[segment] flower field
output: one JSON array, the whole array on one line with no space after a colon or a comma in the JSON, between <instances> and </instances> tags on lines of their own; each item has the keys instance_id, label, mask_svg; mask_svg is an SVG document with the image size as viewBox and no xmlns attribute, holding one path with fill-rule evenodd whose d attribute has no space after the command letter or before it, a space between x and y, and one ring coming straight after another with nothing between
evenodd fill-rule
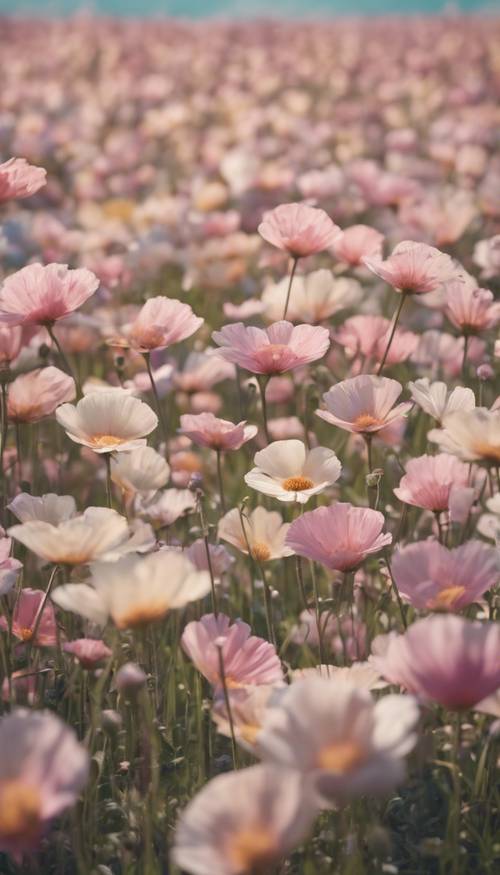
<instances>
[{"instance_id":1,"label":"flower field","mask_svg":"<svg viewBox=\"0 0 500 875\"><path fill-rule=\"evenodd\" d=\"M237 22L99 18L84 14L58 20L0 18L0 875L494 875L500 867L499 739L500 735L500 298L500 19L493 16Z\"/></svg>"}]
</instances>

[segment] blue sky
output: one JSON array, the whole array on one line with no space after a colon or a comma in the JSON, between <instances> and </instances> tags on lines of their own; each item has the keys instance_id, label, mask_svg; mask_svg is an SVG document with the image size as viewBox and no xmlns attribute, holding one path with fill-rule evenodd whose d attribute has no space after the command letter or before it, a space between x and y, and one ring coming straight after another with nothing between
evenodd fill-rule
<instances>
[{"instance_id":1,"label":"blue sky","mask_svg":"<svg viewBox=\"0 0 500 875\"><path fill-rule=\"evenodd\" d=\"M67 13L80 8L90 8L110 14L135 15L166 13L188 17L197 17L214 14L235 14L241 17L259 13L276 15L318 13L389 13L436 12L450 6L449 0L275 0L271 3L267 0L0 0L0 11L7 12ZM500 0L455 0L453 5L458 8L469 11L487 8L491 10L496 9L500 14Z\"/></svg>"}]
</instances>

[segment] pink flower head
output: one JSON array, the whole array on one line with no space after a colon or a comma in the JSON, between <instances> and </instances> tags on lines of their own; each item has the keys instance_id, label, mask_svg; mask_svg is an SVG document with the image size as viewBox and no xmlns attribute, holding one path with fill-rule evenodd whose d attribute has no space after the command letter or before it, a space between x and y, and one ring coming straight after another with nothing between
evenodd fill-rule
<instances>
[{"instance_id":1,"label":"pink flower head","mask_svg":"<svg viewBox=\"0 0 500 875\"><path fill-rule=\"evenodd\" d=\"M46 184L46 169L31 165L23 158L12 158L0 165L0 203L15 199L24 199L29 197L35 193Z\"/></svg>"},{"instance_id":2,"label":"pink flower head","mask_svg":"<svg viewBox=\"0 0 500 875\"><path fill-rule=\"evenodd\" d=\"M25 853L35 849L52 819L75 803L86 782L89 768L89 757L87 751L77 740L75 733L51 712L38 712L25 709L19 709L1 719L0 726L0 849L19 859Z\"/></svg>"},{"instance_id":3,"label":"pink flower head","mask_svg":"<svg viewBox=\"0 0 500 875\"><path fill-rule=\"evenodd\" d=\"M438 290L445 283L451 280L457 274L451 257L428 244L409 241L403 241L397 245L390 257L384 261L373 257L363 257L363 262L371 271L384 280L397 291L409 294L422 294Z\"/></svg>"},{"instance_id":4,"label":"pink flower head","mask_svg":"<svg viewBox=\"0 0 500 875\"><path fill-rule=\"evenodd\" d=\"M259 234L268 242L279 249L287 252L294 258L306 257L323 251L331 246L341 231L332 221L324 210L316 208L300 203L288 203L279 206L265 214L263 220L258 227Z\"/></svg>"},{"instance_id":5,"label":"pink flower head","mask_svg":"<svg viewBox=\"0 0 500 875\"><path fill-rule=\"evenodd\" d=\"M283 672L279 658L273 645L261 638L251 635L251 628L239 619L231 624L230 618L223 614L210 614L202 617L200 621L193 621L186 626L181 639L182 647L202 675L216 688L221 685L219 651L221 647L225 679L228 687L233 688L247 685L278 684L283 682Z\"/></svg>"},{"instance_id":6,"label":"pink flower head","mask_svg":"<svg viewBox=\"0 0 500 875\"><path fill-rule=\"evenodd\" d=\"M65 402L72 401L76 395L75 381L69 375L55 367L49 367L35 370L18 376L10 385L8 397L8 416L11 422L36 422L43 418L52 414L58 406Z\"/></svg>"},{"instance_id":7,"label":"pink flower head","mask_svg":"<svg viewBox=\"0 0 500 875\"><path fill-rule=\"evenodd\" d=\"M453 710L469 709L500 688L500 626L494 622L480 623L452 615L426 617L413 623L403 635L392 633L375 639L370 660L377 670L392 684L398 684L425 700L433 701Z\"/></svg>"},{"instance_id":8,"label":"pink flower head","mask_svg":"<svg viewBox=\"0 0 500 875\"><path fill-rule=\"evenodd\" d=\"M369 434L379 431L406 415L413 404L407 402L394 405L402 390L401 384L393 379L369 375L361 375L343 381L332 387L323 397L327 410L317 410L316 414L329 423L351 432Z\"/></svg>"},{"instance_id":9,"label":"pink flower head","mask_svg":"<svg viewBox=\"0 0 500 875\"><path fill-rule=\"evenodd\" d=\"M12 632L15 637L24 642L31 642L34 646L47 647L54 647L57 643L57 636L55 614L51 602L45 599L45 593L41 590L37 590L29 588L23 588L20 593L15 606L12 622ZM8 626L6 618L2 616L0 620L0 628L6 630Z\"/></svg>"},{"instance_id":10,"label":"pink flower head","mask_svg":"<svg viewBox=\"0 0 500 875\"><path fill-rule=\"evenodd\" d=\"M133 322L128 328L126 334L131 347L142 352L148 352L165 348L186 339L196 332L203 323L203 319L195 315L189 305L178 300L162 296L157 296L147 300Z\"/></svg>"},{"instance_id":11,"label":"pink flower head","mask_svg":"<svg viewBox=\"0 0 500 875\"><path fill-rule=\"evenodd\" d=\"M102 640L98 640L87 638L83 638L67 642L63 646L63 650L75 657L84 669L94 669L112 656L112 651Z\"/></svg>"},{"instance_id":12,"label":"pink flower head","mask_svg":"<svg viewBox=\"0 0 500 875\"><path fill-rule=\"evenodd\" d=\"M11 326L0 323L0 367L8 365L17 358L23 345L24 337L23 329L19 326Z\"/></svg>"},{"instance_id":13,"label":"pink flower head","mask_svg":"<svg viewBox=\"0 0 500 875\"><path fill-rule=\"evenodd\" d=\"M212 413L201 413L197 415L186 414L181 416L180 421L181 426L180 432L188 437L199 446L208 447L218 451L237 450L245 443L255 437L258 430L256 425L246 425L246 420L236 424L229 421L215 417Z\"/></svg>"},{"instance_id":14,"label":"pink flower head","mask_svg":"<svg viewBox=\"0 0 500 875\"><path fill-rule=\"evenodd\" d=\"M355 568L369 555L379 551L392 542L392 534L381 534L385 521L382 513L368 508L356 507L349 503L339 503L326 507L321 507L303 514L292 523L287 535L286 544L297 554L321 563L332 570L347 571Z\"/></svg>"},{"instance_id":15,"label":"pink flower head","mask_svg":"<svg viewBox=\"0 0 500 875\"><path fill-rule=\"evenodd\" d=\"M418 609L459 611L475 601L500 580L500 563L498 554L495 548L480 541L468 541L456 548L450 550L433 540L411 543L395 553L392 560L392 571L401 596Z\"/></svg>"},{"instance_id":16,"label":"pink flower head","mask_svg":"<svg viewBox=\"0 0 500 875\"><path fill-rule=\"evenodd\" d=\"M469 466L452 455L443 453L433 456L425 455L409 460L405 467L406 474L401 478L399 487L394 489L394 493L402 502L435 512L440 512L449 508L450 494L453 487L457 486L466 487L469 482Z\"/></svg>"},{"instance_id":17,"label":"pink flower head","mask_svg":"<svg viewBox=\"0 0 500 875\"><path fill-rule=\"evenodd\" d=\"M494 297L491 291L476 287L474 283L458 279L446 285L446 313L451 322L464 334L474 334L494 328L500 320L500 302L494 302Z\"/></svg>"},{"instance_id":18,"label":"pink flower head","mask_svg":"<svg viewBox=\"0 0 500 875\"><path fill-rule=\"evenodd\" d=\"M45 266L38 264L31 264L8 277L0 290L0 321L12 325L23 325L27 324L50 325L70 314L83 304L95 292L99 285L99 280L93 273L85 269L70 270L67 265L54 263Z\"/></svg>"},{"instance_id":19,"label":"pink flower head","mask_svg":"<svg viewBox=\"0 0 500 875\"><path fill-rule=\"evenodd\" d=\"M369 226L361 224L357 224L349 227L342 231L335 240L332 246L332 251L337 259L353 267L362 265L364 257L381 258L384 235L375 229Z\"/></svg>"},{"instance_id":20,"label":"pink flower head","mask_svg":"<svg viewBox=\"0 0 500 875\"><path fill-rule=\"evenodd\" d=\"M362 355L365 359L380 362L387 346L391 324L389 320L381 316L367 315L356 315L346 320L335 335L336 342L344 348L348 356ZM420 339L415 333L396 328L386 360L387 365L396 364L406 361L417 349Z\"/></svg>"},{"instance_id":21,"label":"pink flower head","mask_svg":"<svg viewBox=\"0 0 500 875\"><path fill-rule=\"evenodd\" d=\"M225 359L253 373L270 375L283 373L322 358L328 349L330 342L328 329L318 326L313 326L305 324L294 326L289 321L278 321L264 329L251 326L247 327L242 323L224 326L221 330L213 333L213 339L221 347L218 353Z\"/></svg>"}]
</instances>

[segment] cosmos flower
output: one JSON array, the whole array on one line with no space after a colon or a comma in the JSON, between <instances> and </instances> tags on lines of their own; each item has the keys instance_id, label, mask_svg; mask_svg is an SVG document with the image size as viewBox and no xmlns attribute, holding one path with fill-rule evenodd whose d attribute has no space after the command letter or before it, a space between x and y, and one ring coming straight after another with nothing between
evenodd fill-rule
<instances>
[{"instance_id":1,"label":"cosmos flower","mask_svg":"<svg viewBox=\"0 0 500 875\"><path fill-rule=\"evenodd\" d=\"M55 616L52 605L46 601L45 593L41 590L25 587L20 592L15 604L12 620L12 634L21 641L37 647L55 647L57 643L57 632ZM0 629L8 630L7 618L3 615L0 619Z\"/></svg>"},{"instance_id":2,"label":"cosmos flower","mask_svg":"<svg viewBox=\"0 0 500 875\"><path fill-rule=\"evenodd\" d=\"M314 325L326 320L341 309L356 306L361 296L361 286L356 280L344 277L335 277L332 272L323 268L307 274L295 275L293 283L293 291L287 311L288 321L306 323ZM262 302L265 307L265 315L268 320L279 320L283 313L288 291L289 279L286 277L275 284L266 285L262 295Z\"/></svg>"},{"instance_id":3,"label":"cosmos flower","mask_svg":"<svg viewBox=\"0 0 500 875\"><path fill-rule=\"evenodd\" d=\"M257 466L244 476L246 484L263 493L284 502L306 503L310 497L323 491L337 481L341 472L341 464L333 451L323 447L316 447L308 451L302 441L292 439L273 442L255 454L254 461Z\"/></svg>"},{"instance_id":4,"label":"cosmos flower","mask_svg":"<svg viewBox=\"0 0 500 875\"><path fill-rule=\"evenodd\" d=\"M225 326L219 331L213 333L213 339L219 346L218 354L227 360L253 373L266 375L281 374L322 358L327 351L330 344L328 329L319 326L303 325L293 326L291 322L279 321L269 326L266 330L238 323Z\"/></svg>"},{"instance_id":5,"label":"cosmos flower","mask_svg":"<svg viewBox=\"0 0 500 875\"><path fill-rule=\"evenodd\" d=\"M83 669L92 670L96 668L112 656L112 651L102 640L86 638L71 640L73 641L65 642L63 646L63 650L76 658L76 659Z\"/></svg>"},{"instance_id":6,"label":"cosmos flower","mask_svg":"<svg viewBox=\"0 0 500 875\"><path fill-rule=\"evenodd\" d=\"M163 457L152 447L144 446L128 452L120 452L111 462L111 478L124 494L132 496L138 493L147 496L155 493L159 489L166 485L170 475L170 467Z\"/></svg>"},{"instance_id":7,"label":"cosmos flower","mask_svg":"<svg viewBox=\"0 0 500 875\"><path fill-rule=\"evenodd\" d=\"M420 406L422 410L440 423L450 413L462 410L472 410L476 406L474 392L469 388L458 386L451 391L445 382L437 381L432 382L427 378L421 378L407 384L413 400Z\"/></svg>"},{"instance_id":8,"label":"cosmos flower","mask_svg":"<svg viewBox=\"0 0 500 875\"><path fill-rule=\"evenodd\" d=\"M0 290L0 321L12 326L19 325L50 325L73 312L92 296L100 284L94 273L83 268L70 270L67 265L54 263L49 265L31 264L6 278Z\"/></svg>"},{"instance_id":9,"label":"cosmos flower","mask_svg":"<svg viewBox=\"0 0 500 875\"><path fill-rule=\"evenodd\" d=\"M219 451L237 450L245 443L252 439L258 432L257 426L247 425L245 421L235 424L226 420L217 418L211 413L202 413L197 415L183 414L180 419L180 432L188 437L199 446L206 447Z\"/></svg>"},{"instance_id":10,"label":"cosmos flower","mask_svg":"<svg viewBox=\"0 0 500 875\"><path fill-rule=\"evenodd\" d=\"M59 405L73 400L76 395L76 388L73 378L55 367L50 366L19 375L10 385L8 396L8 414L10 421L17 423L30 422L37 422L53 413Z\"/></svg>"},{"instance_id":11,"label":"cosmos flower","mask_svg":"<svg viewBox=\"0 0 500 875\"><path fill-rule=\"evenodd\" d=\"M433 292L439 289L456 275L456 269L450 256L433 247L426 244L412 241L404 241L398 244L389 258L384 261L371 256L363 258L363 264L399 292L415 295Z\"/></svg>"},{"instance_id":12,"label":"cosmos flower","mask_svg":"<svg viewBox=\"0 0 500 875\"><path fill-rule=\"evenodd\" d=\"M144 436L150 434L158 424L158 417L147 404L125 393L111 391L92 393L82 398L76 405L63 404L56 411L56 418L71 440L88 447L97 453L106 453L130 451L145 445Z\"/></svg>"},{"instance_id":13,"label":"cosmos flower","mask_svg":"<svg viewBox=\"0 0 500 875\"><path fill-rule=\"evenodd\" d=\"M23 158L17 158L13 157L0 165L0 203L15 199L24 199L31 196L46 185L46 169L31 165Z\"/></svg>"},{"instance_id":14,"label":"cosmos flower","mask_svg":"<svg viewBox=\"0 0 500 875\"><path fill-rule=\"evenodd\" d=\"M442 429L433 429L427 433L428 440L438 444L441 450L456 456L464 461L481 463L498 466L500 462L500 410L489 410L485 408L476 408L469 410L459 410L448 414L443 418Z\"/></svg>"},{"instance_id":15,"label":"cosmos flower","mask_svg":"<svg viewBox=\"0 0 500 875\"><path fill-rule=\"evenodd\" d=\"M148 353L154 350L164 349L189 337L196 332L203 323L203 319L196 316L189 305L180 301L162 296L158 296L148 299L133 322L126 328L126 338L131 347L135 350Z\"/></svg>"},{"instance_id":16,"label":"cosmos flower","mask_svg":"<svg viewBox=\"0 0 500 875\"><path fill-rule=\"evenodd\" d=\"M282 517L277 511L269 511L260 506L249 512L243 511L241 515L237 508L232 509L221 518L218 525L218 537L234 546L241 552L247 555L250 551L251 556L259 562L263 562L292 555L293 551L284 544L290 524L284 523Z\"/></svg>"},{"instance_id":17,"label":"cosmos flower","mask_svg":"<svg viewBox=\"0 0 500 875\"><path fill-rule=\"evenodd\" d=\"M298 258L312 255L329 248L334 242L340 231L324 211L301 203L288 203L279 206L265 214L263 220L258 227L258 231L262 238L279 249L286 251L294 258Z\"/></svg>"},{"instance_id":18,"label":"cosmos flower","mask_svg":"<svg viewBox=\"0 0 500 875\"><path fill-rule=\"evenodd\" d=\"M394 405L402 390L401 384L389 378L369 375L361 375L339 382L323 395L326 410L317 410L316 414L329 423L348 431L363 434L372 434L385 428L406 416L412 405L406 402Z\"/></svg>"},{"instance_id":19,"label":"cosmos flower","mask_svg":"<svg viewBox=\"0 0 500 875\"><path fill-rule=\"evenodd\" d=\"M434 456L425 455L409 460L405 467L405 473L400 481L399 487L394 489L394 493L402 502L435 512L445 511L449 508L451 491L455 487L466 487L469 483L469 466L462 462L454 456L444 453L440 453Z\"/></svg>"},{"instance_id":20,"label":"cosmos flower","mask_svg":"<svg viewBox=\"0 0 500 875\"><path fill-rule=\"evenodd\" d=\"M331 249L336 258L340 261L352 267L363 265L363 258L381 258L384 235L374 228L363 224L357 224L349 227L343 230L333 243Z\"/></svg>"}]
</instances>

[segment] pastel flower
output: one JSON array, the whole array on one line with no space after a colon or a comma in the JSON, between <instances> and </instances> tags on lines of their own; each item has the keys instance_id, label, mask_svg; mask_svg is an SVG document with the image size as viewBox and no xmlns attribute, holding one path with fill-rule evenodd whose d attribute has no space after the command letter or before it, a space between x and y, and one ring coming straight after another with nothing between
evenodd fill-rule
<instances>
[{"instance_id":1,"label":"pastel flower","mask_svg":"<svg viewBox=\"0 0 500 875\"><path fill-rule=\"evenodd\" d=\"M235 375L234 365L221 359L215 350L210 349L203 352L194 351L190 352L181 369L176 371L173 378L176 387L189 394L205 392L211 389L220 382L227 379L234 379Z\"/></svg>"},{"instance_id":2,"label":"pastel flower","mask_svg":"<svg viewBox=\"0 0 500 875\"><path fill-rule=\"evenodd\" d=\"M198 571L193 564L183 553L173 550L162 550L143 557L126 556L114 562L96 562L91 567L92 585L80 584L69 584L58 587L52 594L52 600L62 608L77 613L101 625L110 616L117 629L131 629L143 627L163 619L170 610L178 609L210 592L210 577L207 571Z\"/></svg>"},{"instance_id":3,"label":"pastel flower","mask_svg":"<svg viewBox=\"0 0 500 875\"><path fill-rule=\"evenodd\" d=\"M41 590L24 588L20 592L15 604L12 620L12 634L21 641L39 647L55 647L57 643L57 632L54 611L52 605L46 601L45 593ZM0 627L4 631L8 629L7 617L1 616L0 621Z\"/></svg>"},{"instance_id":4,"label":"pastel flower","mask_svg":"<svg viewBox=\"0 0 500 875\"><path fill-rule=\"evenodd\" d=\"M397 245L389 258L384 261L374 257L363 257L363 264L399 292L407 294L423 294L440 290L444 284L454 278L456 274L456 269L450 256L433 247L426 244L412 241L403 241Z\"/></svg>"},{"instance_id":5,"label":"pastel flower","mask_svg":"<svg viewBox=\"0 0 500 875\"><path fill-rule=\"evenodd\" d=\"M167 527L171 525L178 519L196 510L197 503L195 494L191 490L185 489L177 489L173 488L159 492L150 500L140 500L137 506L137 511L143 516L150 520L155 525Z\"/></svg>"},{"instance_id":6,"label":"pastel flower","mask_svg":"<svg viewBox=\"0 0 500 875\"><path fill-rule=\"evenodd\" d=\"M25 325L29 324L50 325L73 312L92 296L99 285L99 280L92 272L82 268L71 271L67 265L54 263L49 265L31 264L6 278L0 290L0 321L12 325Z\"/></svg>"},{"instance_id":7,"label":"pastel flower","mask_svg":"<svg viewBox=\"0 0 500 875\"><path fill-rule=\"evenodd\" d=\"M92 393L82 398L76 405L63 404L56 411L56 418L71 440L88 447L97 453L106 453L132 451L146 444L144 437L154 430L159 422L157 416L147 404L125 393L117 393L112 391Z\"/></svg>"},{"instance_id":8,"label":"pastel flower","mask_svg":"<svg viewBox=\"0 0 500 875\"><path fill-rule=\"evenodd\" d=\"M392 542L392 534L381 534L385 521L382 513L368 508L356 507L348 503L339 503L326 507L321 507L303 514L291 524L285 543L297 554L321 563L332 570L343 571L354 569L369 555L378 552Z\"/></svg>"},{"instance_id":9,"label":"pastel flower","mask_svg":"<svg viewBox=\"0 0 500 875\"><path fill-rule=\"evenodd\" d=\"M198 538L182 551L198 570L212 571L216 583L220 582L221 577L230 567L233 563L234 559L223 545L219 544L208 544L208 549L210 557L210 566L207 555L207 547L204 538Z\"/></svg>"},{"instance_id":10,"label":"pastel flower","mask_svg":"<svg viewBox=\"0 0 500 875\"><path fill-rule=\"evenodd\" d=\"M367 655L367 628L363 620L350 614L337 616L330 612L324 611L320 616L319 628L315 610L307 609L300 613L298 624L291 629L290 638L295 644L315 649L319 647L319 629L321 630L322 643L324 648L329 648L333 654L340 656L345 660L361 660Z\"/></svg>"},{"instance_id":11,"label":"pastel flower","mask_svg":"<svg viewBox=\"0 0 500 875\"><path fill-rule=\"evenodd\" d=\"M406 416L412 405L409 401L393 406L403 390L400 383L389 378L370 375L360 375L338 383L322 396L327 410L317 410L316 414L329 423L351 432L365 434L372 434L385 428Z\"/></svg>"},{"instance_id":12,"label":"pastel flower","mask_svg":"<svg viewBox=\"0 0 500 875\"><path fill-rule=\"evenodd\" d=\"M76 503L73 496L61 496L53 493L49 493L42 496L34 496L28 493L20 493L6 506L10 511L22 523L32 520L39 520L55 526L64 521L72 518L77 514Z\"/></svg>"},{"instance_id":13,"label":"pastel flower","mask_svg":"<svg viewBox=\"0 0 500 875\"><path fill-rule=\"evenodd\" d=\"M475 408L475 396L472 389L459 386L450 391L446 382L435 381L431 383L428 378L420 378L413 382L409 382L408 386L413 400L420 406L422 410L440 423L450 413L462 410L471 410Z\"/></svg>"},{"instance_id":14,"label":"pastel flower","mask_svg":"<svg viewBox=\"0 0 500 875\"><path fill-rule=\"evenodd\" d=\"M52 819L74 804L87 780L90 758L84 746L79 743L74 732L53 713L18 709L0 720L0 849L19 858L25 853L35 849Z\"/></svg>"},{"instance_id":15,"label":"pastel flower","mask_svg":"<svg viewBox=\"0 0 500 875\"><path fill-rule=\"evenodd\" d=\"M337 684L345 684L358 689L367 690L377 690L386 687L387 683L380 678L380 674L370 662L366 661L362 662L356 662L349 666L337 666L329 664L323 664L308 668L295 670L292 674L292 682L296 682L301 680L318 677L333 681Z\"/></svg>"},{"instance_id":16,"label":"pastel flower","mask_svg":"<svg viewBox=\"0 0 500 875\"><path fill-rule=\"evenodd\" d=\"M138 493L147 496L153 494L167 483L170 475L170 467L163 457L152 447L144 446L126 453L122 452L111 461L111 479L122 491L126 495L132 496Z\"/></svg>"},{"instance_id":17,"label":"pastel flower","mask_svg":"<svg viewBox=\"0 0 500 875\"><path fill-rule=\"evenodd\" d=\"M10 538L2 536L5 534L1 529L0 536L0 596L6 595L14 586L20 571L23 567L20 561L10 556L12 542Z\"/></svg>"},{"instance_id":18,"label":"pastel flower","mask_svg":"<svg viewBox=\"0 0 500 875\"><path fill-rule=\"evenodd\" d=\"M500 410L489 410L485 408L477 408L470 410L462 410L453 412L445 416L442 429L433 429L427 433L428 440L438 444L441 450L456 456L464 461L475 461L498 466L500 462Z\"/></svg>"},{"instance_id":19,"label":"pastel flower","mask_svg":"<svg viewBox=\"0 0 500 875\"><path fill-rule=\"evenodd\" d=\"M488 239L484 239L479 241L475 244L473 256L474 261L481 269L481 275L487 279L500 275L500 233Z\"/></svg>"},{"instance_id":20,"label":"pastel flower","mask_svg":"<svg viewBox=\"0 0 500 875\"><path fill-rule=\"evenodd\" d=\"M214 340L220 347L218 354L227 360L253 373L269 375L283 373L324 357L330 343L328 329L319 326L303 325L293 326L291 322L279 321L269 326L266 330L241 323L225 326L219 331L214 332L212 336Z\"/></svg>"},{"instance_id":21,"label":"pastel flower","mask_svg":"<svg viewBox=\"0 0 500 875\"><path fill-rule=\"evenodd\" d=\"M185 414L180 417L180 433L185 435L198 445L220 451L238 450L243 445L257 435L258 427L253 425L246 425L246 420L236 424L229 421L215 417L212 413L201 413L197 415Z\"/></svg>"},{"instance_id":22,"label":"pastel flower","mask_svg":"<svg viewBox=\"0 0 500 875\"><path fill-rule=\"evenodd\" d=\"M283 680L283 672L279 658L273 645L265 640L251 634L251 628L239 619L231 624L230 618L220 612L217 617L213 614L204 615L199 621L192 621L186 625L181 640L182 647L198 670L217 690L221 685L219 647L221 651L226 683L229 688L236 688L249 685L272 684L281 684Z\"/></svg>"},{"instance_id":23,"label":"pastel flower","mask_svg":"<svg viewBox=\"0 0 500 875\"><path fill-rule=\"evenodd\" d=\"M0 322L0 367L8 367L18 356L25 340L23 328L20 326L10 326Z\"/></svg>"},{"instance_id":24,"label":"pastel flower","mask_svg":"<svg viewBox=\"0 0 500 875\"><path fill-rule=\"evenodd\" d=\"M263 220L258 227L258 231L262 238L279 249L289 253L292 257L297 258L313 255L329 248L341 231L323 210L300 203L288 203L279 206L265 213Z\"/></svg>"},{"instance_id":25,"label":"pastel flower","mask_svg":"<svg viewBox=\"0 0 500 875\"><path fill-rule=\"evenodd\" d=\"M257 752L262 758L282 767L297 769L304 774L318 795L318 803L324 806L346 802L364 795L382 795L391 791L403 781L405 773L404 757L414 748L417 738L415 729L420 715L416 702L409 696L389 695L375 702L368 690L337 681L334 676L330 679L311 677L293 683L280 699L277 708L269 710L257 739Z\"/></svg>"},{"instance_id":26,"label":"pastel flower","mask_svg":"<svg viewBox=\"0 0 500 875\"><path fill-rule=\"evenodd\" d=\"M495 303L493 293L487 289L478 288L472 278L458 279L446 285L446 314L452 323L456 327L464 334L478 334L493 328L500 322L500 302Z\"/></svg>"},{"instance_id":27,"label":"pastel flower","mask_svg":"<svg viewBox=\"0 0 500 875\"><path fill-rule=\"evenodd\" d=\"M284 544L290 524L284 523L282 517L277 511L269 511L260 506L249 512L243 511L241 515L237 508L232 509L221 518L218 525L218 537L234 546L241 552L248 555L249 552L256 561L263 562L292 555L293 551Z\"/></svg>"},{"instance_id":28,"label":"pastel flower","mask_svg":"<svg viewBox=\"0 0 500 875\"><path fill-rule=\"evenodd\" d=\"M469 466L453 456L445 453L441 453L434 456L426 455L411 459L407 463L405 467L406 474L401 478L399 486L392 491L402 502L435 512L440 512L449 509L451 489L455 487L465 487L469 485Z\"/></svg>"},{"instance_id":29,"label":"pastel flower","mask_svg":"<svg viewBox=\"0 0 500 875\"><path fill-rule=\"evenodd\" d=\"M143 352L150 352L154 350L164 349L189 337L196 332L203 323L203 319L196 316L189 305L178 300L162 296L158 296L148 299L133 322L127 328L125 333L128 342L133 349Z\"/></svg>"},{"instance_id":30,"label":"pastel flower","mask_svg":"<svg viewBox=\"0 0 500 875\"><path fill-rule=\"evenodd\" d=\"M272 442L264 449L256 453L254 459L256 466L244 476L247 485L263 493L274 497L283 502L293 502L306 503L310 497L323 491L337 481L341 472L341 464L333 451L323 447L316 447L308 451L302 441L292 439Z\"/></svg>"},{"instance_id":31,"label":"pastel flower","mask_svg":"<svg viewBox=\"0 0 500 875\"><path fill-rule=\"evenodd\" d=\"M176 830L172 859L179 868L193 875L252 875L257 872L268 871L305 839L312 825L317 810L299 774L295 771L282 769L268 765L259 765L217 776L198 793L181 814Z\"/></svg>"},{"instance_id":32,"label":"pastel flower","mask_svg":"<svg viewBox=\"0 0 500 875\"><path fill-rule=\"evenodd\" d=\"M500 547L500 493L499 493L485 501L489 512L482 515L478 520L477 529L482 535L494 541Z\"/></svg>"},{"instance_id":33,"label":"pastel flower","mask_svg":"<svg viewBox=\"0 0 500 875\"><path fill-rule=\"evenodd\" d=\"M257 686L249 686L228 690L229 707L231 712L231 721L224 695L220 695L215 699L212 710L212 718L216 724L219 733L231 738L231 722L236 740L242 747L255 753L257 738L269 708L275 707L285 688L284 686L261 685Z\"/></svg>"},{"instance_id":34,"label":"pastel flower","mask_svg":"<svg viewBox=\"0 0 500 875\"><path fill-rule=\"evenodd\" d=\"M352 267L362 266L364 257L369 257L380 258L382 254L382 248L384 239L384 235L374 228L362 224L358 224L349 227L343 230L333 243L331 249L336 258L340 261Z\"/></svg>"},{"instance_id":35,"label":"pastel flower","mask_svg":"<svg viewBox=\"0 0 500 875\"><path fill-rule=\"evenodd\" d=\"M358 303L362 292L360 284L356 280L343 277L335 277L330 270L320 269L310 273L301 275L296 274L293 281L293 294L290 299L287 314L289 321L313 324L317 324L329 318L343 308L352 307ZM281 319L287 297L289 280L287 276L279 282L265 286L262 296L266 318L272 321Z\"/></svg>"},{"instance_id":36,"label":"pastel flower","mask_svg":"<svg viewBox=\"0 0 500 875\"><path fill-rule=\"evenodd\" d=\"M0 165L0 203L15 199L24 199L33 195L46 184L46 169L31 165L23 158L17 158L13 157Z\"/></svg>"},{"instance_id":37,"label":"pastel flower","mask_svg":"<svg viewBox=\"0 0 500 875\"><path fill-rule=\"evenodd\" d=\"M64 643L63 648L64 652L74 656L83 668L88 670L92 670L96 668L112 656L112 650L101 640L86 638L77 639Z\"/></svg>"},{"instance_id":38,"label":"pastel flower","mask_svg":"<svg viewBox=\"0 0 500 875\"><path fill-rule=\"evenodd\" d=\"M11 422L19 423L26 422L37 422L46 417L52 415L58 406L75 398L76 390L74 380L67 374L55 367L51 366L19 375L10 385L8 396L8 416Z\"/></svg>"},{"instance_id":39,"label":"pastel flower","mask_svg":"<svg viewBox=\"0 0 500 875\"><path fill-rule=\"evenodd\" d=\"M478 541L468 541L456 548L450 550L436 541L429 540L410 544L395 552L392 558L392 572L402 597L418 609L458 611L477 600L487 591L496 585L500 579L500 560L495 548Z\"/></svg>"},{"instance_id":40,"label":"pastel flower","mask_svg":"<svg viewBox=\"0 0 500 875\"><path fill-rule=\"evenodd\" d=\"M391 326L390 321L381 316L363 315L356 315L344 321L334 336L335 341L341 346L350 358L360 355L373 362L381 362L387 345ZM387 365L400 363L406 360L416 351L420 337L412 332L396 328L386 360Z\"/></svg>"},{"instance_id":41,"label":"pastel flower","mask_svg":"<svg viewBox=\"0 0 500 875\"><path fill-rule=\"evenodd\" d=\"M394 633L376 638L373 643L371 661L380 674L392 684L400 685L425 701L433 701L453 710L470 709L500 688L500 626L491 622L483 623L472 621L453 615L439 615L425 618L414 622L402 636Z\"/></svg>"}]
</instances>

